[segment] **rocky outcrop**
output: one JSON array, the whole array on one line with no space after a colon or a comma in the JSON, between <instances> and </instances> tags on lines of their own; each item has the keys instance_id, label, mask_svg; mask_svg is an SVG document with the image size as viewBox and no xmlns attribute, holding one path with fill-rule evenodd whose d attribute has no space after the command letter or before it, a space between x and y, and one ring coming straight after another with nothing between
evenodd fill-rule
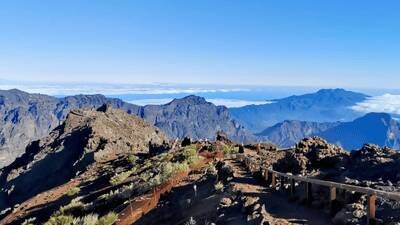
<instances>
[{"instance_id":1,"label":"rocky outcrop","mask_svg":"<svg viewBox=\"0 0 400 225\"><path fill-rule=\"evenodd\" d=\"M382 148L376 145L370 144L365 144L360 150L351 152L350 158L350 162L345 169L347 169L343 176L358 180L380 181L387 182L396 183L400 181L400 153L392 149L386 147Z\"/></svg>"},{"instance_id":2,"label":"rocky outcrop","mask_svg":"<svg viewBox=\"0 0 400 225\"><path fill-rule=\"evenodd\" d=\"M0 185L2 188L0 192L0 209L2 209L19 203L39 193L54 187L65 183L78 174L82 173L89 167L108 162L116 159L123 154L138 152L148 152L150 143L161 145L168 141L167 137L157 128L137 117L130 115L123 111L104 106L100 109L72 110L68 115L64 123L51 132L50 135L38 141L31 143L24 154L10 165L1 170L0 179Z\"/></svg>"},{"instance_id":3,"label":"rocky outcrop","mask_svg":"<svg viewBox=\"0 0 400 225\"><path fill-rule=\"evenodd\" d=\"M290 172L296 174L305 174L312 170L316 170L338 168L344 164L349 157L349 153L337 146L330 144L322 138L316 137L306 138L300 141L296 146L294 150L286 152L286 156L274 164L274 169L284 172Z\"/></svg>"}]
</instances>

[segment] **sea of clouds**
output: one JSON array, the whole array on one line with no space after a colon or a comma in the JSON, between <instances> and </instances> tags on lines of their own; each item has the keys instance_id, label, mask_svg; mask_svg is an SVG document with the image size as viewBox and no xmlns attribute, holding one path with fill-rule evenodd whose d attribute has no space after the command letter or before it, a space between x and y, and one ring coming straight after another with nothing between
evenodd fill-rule
<instances>
[{"instance_id":1,"label":"sea of clouds","mask_svg":"<svg viewBox=\"0 0 400 225\"><path fill-rule=\"evenodd\" d=\"M368 113L369 112L383 112L393 114L399 114L400 116L400 95L388 94L378 96L370 97L364 101L362 102L357 103L356 105L352 106L352 109L356 111Z\"/></svg>"},{"instance_id":2,"label":"sea of clouds","mask_svg":"<svg viewBox=\"0 0 400 225\"><path fill-rule=\"evenodd\" d=\"M185 85L163 84L146 84L142 85L130 84L105 84L91 83L87 84L77 83L66 83L62 84L54 83L18 82L0 81L0 89L5 90L14 89L14 88L31 93L37 93L55 96L67 96L81 94L101 94L107 96L120 98L125 101L138 105L155 105L166 104L170 102L179 95L180 97L193 94L196 95L213 95L213 97L206 97L207 101L211 102L216 105L223 105L227 107L239 107L247 105L252 105L267 104L271 102L264 100L253 100L248 99L229 98L229 93L233 93L250 92L252 89L232 86L228 87L221 87L214 85ZM225 96L220 98L214 96L221 96Z\"/></svg>"},{"instance_id":3,"label":"sea of clouds","mask_svg":"<svg viewBox=\"0 0 400 225\"><path fill-rule=\"evenodd\" d=\"M76 84L72 83L62 84L48 84L26 83L18 84L20 83L0 83L0 89L5 90L16 88L31 93L37 93L55 96L66 96L80 94L101 94L110 96L113 95L149 95L172 94L185 94L208 93L215 93L219 92L224 93L242 91L249 91L249 89L236 87L229 88L213 87L196 87L162 84L137 85L129 84Z\"/></svg>"},{"instance_id":4,"label":"sea of clouds","mask_svg":"<svg viewBox=\"0 0 400 225\"><path fill-rule=\"evenodd\" d=\"M233 99L226 99L218 98L220 99L212 98L206 98L207 101L219 106L219 105L229 107L227 108L236 107L240 107L248 105L254 105L269 104L273 102L269 101L253 101L249 100ZM174 99L172 98L157 98L153 99L140 99L127 101L130 103L143 106L146 105L157 105L166 104L172 101Z\"/></svg>"}]
</instances>

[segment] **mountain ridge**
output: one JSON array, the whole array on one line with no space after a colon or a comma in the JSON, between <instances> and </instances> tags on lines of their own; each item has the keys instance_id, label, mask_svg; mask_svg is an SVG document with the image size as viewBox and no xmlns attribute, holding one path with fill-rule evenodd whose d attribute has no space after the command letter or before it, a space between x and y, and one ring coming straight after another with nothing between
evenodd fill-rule
<instances>
[{"instance_id":1,"label":"mountain ridge","mask_svg":"<svg viewBox=\"0 0 400 225\"><path fill-rule=\"evenodd\" d=\"M32 94L16 89L10 90L0 90L0 168L10 163L18 156L22 154L25 148L30 142L44 137L65 120L66 116L71 109L86 108L96 108L104 104L109 104L118 109L122 109L129 114L136 115L157 126L166 132L170 138L183 138L187 136L196 139L213 139L217 131L222 130L232 139L241 142L248 140L252 135L231 116L227 108L223 106L216 106L208 102L202 97L191 95L181 99L176 99L165 105L155 105L139 106L125 102L117 98L108 98L103 95L81 95L69 96L58 98L51 96L39 94Z\"/></svg>"},{"instance_id":2,"label":"mountain ridge","mask_svg":"<svg viewBox=\"0 0 400 225\"><path fill-rule=\"evenodd\" d=\"M316 122L325 122L350 121L364 114L351 109L350 107L370 96L364 94L345 90L343 89L322 89L314 93L299 95L295 95L280 99L276 99L272 100L272 103L260 105L253 105L229 109L235 119L236 119L247 128L253 132L258 133L265 129L285 120L296 120Z\"/></svg>"}]
</instances>

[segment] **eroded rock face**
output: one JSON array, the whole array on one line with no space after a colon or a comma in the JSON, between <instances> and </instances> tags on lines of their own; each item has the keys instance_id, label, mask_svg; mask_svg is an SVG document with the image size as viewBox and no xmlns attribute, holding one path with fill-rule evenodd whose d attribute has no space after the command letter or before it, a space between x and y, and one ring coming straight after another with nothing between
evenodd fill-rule
<instances>
[{"instance_id":1,"label":"eroded rock face","mask_svg":"<svg viewBox=\"0 0 400 225\"><path fill-rule=\"evenodd\" d=\"M357 151L353 151L350 156L351 163L347 166L347 170L344 175L353 179L364 180L376 181L380 180L385 182L396 183L400 180L400 153L392 149L388 148L380 148L379 146L371 144L365 144L361 149Z\"/></svg>"},{"instance_id":2,"label":"eroded rock face","mask_svg":"<svg viewBox=\"0 0 400 225\"><path fill-rule=\"evenodd\" d=\"M69 113L64 123L51 132L50 135L38 141L31 143L24 154L13 163L1 170L0 181L0 209L19 203L38 193L64 183L86 169L87 167L108 162L115 159L120 155L132 152L149 152L149 143L161 145L168 141L166 136L159 130L136 116L132 116L121 110L113 109L109 107L103 107L102 110L91 109L79 110L74 110Z\"/></svg>"}]
</instances>

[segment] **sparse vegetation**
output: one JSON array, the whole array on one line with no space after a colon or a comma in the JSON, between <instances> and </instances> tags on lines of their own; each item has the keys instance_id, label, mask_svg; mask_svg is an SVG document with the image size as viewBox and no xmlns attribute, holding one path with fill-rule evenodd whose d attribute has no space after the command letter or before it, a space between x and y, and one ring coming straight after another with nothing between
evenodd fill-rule
<instances>
[{"instance_id":1,"label":"sparse vegetation","mask_svg":"<svg viewBox=\"0 0 400 225\"><path fill-rule=\"evenodd\" d=\"M69 215L58 215L54 214L56 215L51 216L48 221L43 224L45 225L73 225L75 220L73 216Z\"/></svg>"},{"instance_id":2,"label":"sparse vegetation","mask_svg":"<svg viewBox=\"0 0 400 225\"><path fill-rule=\"evenodd\" d=\"M112 212L109 212L109 213L99 218L98 214L89 214L82 217L74 217L71 215L55 214L49 218L49 220L43 225L110 225L114 224L118 217L116 213Z\"/></svg>"},{"instance_id":3,"label":"sparse vegetation","mask_svg":"<svg viewBox=\"0 0 400 225\"><path fill-rule=\"evenodd\" d=\"M240 153L239 152L239 147L232 146L228 145L223 145L223 151L225 155L234 154Z\"/></svg>"},{"instance_id":4,"label":"sparse vegetation","mask_svg":"<svg viewBox=\"0 0 400 225\"><path fill-rule=\"evenodd\" d=\"M197 224L196 220L192 217L190 217L189 221L185 222L185 225L196 225Z\"/></svg>"},{"instance_id":5,"label":"sparse vegetation","mask_svg":"<svg viewBox=\"0 0 400 225\"><path fill-rule=\"evenodd\" d=\"M135 165L138 159L138 157L132 153L130 153L127 158L128 161L133 165Z\"/></svg>"},{"instance_id":6,"label":"sparse vegetation","mask_svg":"<svg viewBox=\"0 0 400 225\"><path fill-rule=\"evenodd\" d=\"M118 218L117 214L113 212L111 212L106 215L102 217L98 220L97 225L111 225L115 223L115 222Z\"/></svg>"},{"instance_id":7,"label":"sparse vegetation","mask_svg":"<svg viewBox=\"0 0 400 225\"><path fill-rule=\"evenodd\" d=\"M36 220L36 219L34 216L33 218L29 218L25 220L22 224L23 225L34 225L34 223Z\"/></svg>"},{"instance_id":8,"label":"sparse vegetation","mask_svg":"<svg viewBox=\"0 0 400 225\"><path fill-rule=\"evenodd\" d=\"M117 198L121 198L126 199L130 197L135 188L135 186L132 182L131 184L122 186L121 188L115 190L111 190L109 193L105 194L102 195L97 198L100 200L110 200L117 197Z\"/></svg>"},{"instance_id":9,"label":"sparse vegetation","mask_svg":"<svg viewBox=\"0 0 400 225\"><path fill-rule=\"evenodd\" d=\"M68 214L74 212L79 212L85 209L85 207L87 207L91 204L85 204L80 200L83 198L79 197L76 197L78 198L74 198L69 204L60 207L59 212L62 214Z\"/></svg>"},{"instance_id":10,"label":"sparse vegetation","mask_svg":"<svg viewBox=\"0 0 400 225\"><path fill-rule=\"evenodd\" d=\"M140 166L136 165L129 170L118 173L111 177L109 182L113 185L117 185L120 184L133 174L137 173L139 169L139 167Z\"/></svg>"},{"instance_id":11,"label":"sparse vegetation","mask_svg":"<svg viewBox=\"0 0 400 225\"><path fill-rule=\"evenodd\" d=\"M70 197L74 196L80 192L80 188L78 187L74 187L72 188L67 192L67 196L71 196Z\"/></svg>"},{"instance_id":12,"label":"sparse vegetation","mask_svg":"<svg viewBox=\"0 0 400 225\"><path fill-rule=\"evenodd\" d=\"M224 188L224 186L222 182L218 182L218 183L214 185L215 190L218 192L222 192Z\"/></svg>"}]
</instances>

